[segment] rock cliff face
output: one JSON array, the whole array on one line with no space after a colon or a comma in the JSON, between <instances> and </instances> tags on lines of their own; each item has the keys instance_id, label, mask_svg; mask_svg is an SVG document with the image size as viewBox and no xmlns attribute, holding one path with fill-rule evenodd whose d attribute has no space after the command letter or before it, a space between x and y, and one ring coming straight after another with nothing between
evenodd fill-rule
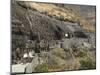
<instances>
[{"instance_id":1,"label":"rock cliff face","mask_svg":"<svg viewBox=\"0 0 100 75\"><path fill-rule=\"evenodd\" d=\"M15 1L13 2L12 3L11 13L12 39L12 62L13 64L17 64L21 62L29 61L32 61L33 57L32 59L25 59L25 61L23 59L23 55L24 53L28 53L32 50L35 51L34 55L32 56L36 57L36 55L37 55L39 59L36 62L39 62L39 60L40 59L41 59L40 62L41 62L45 61L45 63L47 63L50 68L50 71L52 71L52 67L51 68L50 63L51 61L51 65L54 66L52 63L57 63L57 66L55 65L55 67L61 67L63 69L70 70L75 69L79 69L80 66L77 64L76 60L72 59L76 57L73 57L74 53L74 48L78 50L75 50L76 54L77 55L78 55L77 53L80 52L80 48L83 47L87 47L89 50L94 49L95 49L95 7L93 6L89 7L89 6L68 5L58 4L53 4L45 3L33 2ZM90 12L84 9L86 8L91 10ZM68 63L69 67L69 69L67 67L66 63ZM72 69L70 66L72 64L74 65ZM76 62L70 64L71 61ZM45 56L44 57L44 52L47 55ZM58 58L59 61L60 62L57 62L56 62ZM65 65L66 67L62 67L62 65ZM75 68L76 63L78 66ZM59 65L59 63L63 63ZM67 37L65 35L66 33ZM68 60L70 62L67 62ZM78 52L76 51L79 50ZM32 66L31 69L32 71ZM61 50L61 54L60 52ZM79 63L79 61L77 62ZM60 68L59 70L61 70ZM55 71L57 71L56 69ZM68 50L70 51L67 51ZM68 57L70 58L67 58ZM45 59L46 57L46 60ZM35 70L34 71L35 73Z\"/></svg>"},{"instance_id":2,"label":"rock cliff face","mask_svg":"<svg viewBox=\"0 0 100 75\"><path fill-rule=\"evenodd\" d=\"M93 25L95 25L95 19L94 19L95 17L95 7L88 6L84 6L80 5L82 6L74 5L74 8L73 5L65 5L61 4L63 5L59 4L52 4L42 3L28 2L19 2L19 6L20 5L26 8L28 7L28 8L36 10L40 12L41 13L43 13L52 17L54 17L59 20L67 21L74 22L80 22L80 25L82 25L84 29L88 31L88 32L92 32L96 30L95 29ZM93 21L93 19L94 20L94 24Z\"/></svg>"},{"instance_id":3,"label":"rock cliff face","mask_svg":"<svg viewBox=\"0 0 100 75\"><path fill-rule=\"evenodd\" d=\"M19 38L23 38L33 40L40 39L44 39L44 38L48 40L48 41L54 39L62 39L60 38L64 35L63 34L68 32L69 30L69 29L66 25L69 23L65 23L55 19L56 18L52 18L47 15L43 14L38 11L24 8L16 3L14 4L12 4L12 32L14 35L13 34L14 40L17 36L17 35L21 37ZM25 38L26 37L28 38Z\"/></svg>"}]
</instances>

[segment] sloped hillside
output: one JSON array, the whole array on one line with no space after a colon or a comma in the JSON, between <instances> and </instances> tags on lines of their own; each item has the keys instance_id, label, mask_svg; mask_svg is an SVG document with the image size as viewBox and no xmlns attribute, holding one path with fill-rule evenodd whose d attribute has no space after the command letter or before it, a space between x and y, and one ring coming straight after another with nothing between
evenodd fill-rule
<instances>
[{"instance_id":1,"label":"sloped hillside","mask_svg":"<svg viewBox=\"0 0 100 75\"><path fill-rule=\"evenodd\" d=\"M33 9L34 9L40 12L50 16L53 17L54 17L60 20L74 22L79 22L81 26L82 24L83 28L89 32L94 32L95 31L95 27L93 26L94 24L90 22L92 21L88 21L86 18L86 15L87 17L89 13L90 14L92 15L90 16L94 15L93 19L94 17L95 19L95 14L91 14L91 12L92 11L89 12L80 6L81 7L77 6L76 6L72 8L72 6L68 5L70 6L66 5L62 5L61 8L58 3L58 6L55 4L39 3L31 2L19 2L20 6L21 4L22 6L28 8L26 7ZM90 7L88 6L85 8L87 9ZM93 9L88 9L91 10L92 10ZM84 10L79 10L82 9ZM79 14L82 13L84 14ZM94 9L95 11L95 8Z\"/></svg>"},{"instance_id":2,"label":"sloped hillside","mask_svg":"<svg viewBox=\"0 0 100 75\"><path fill-rule=\"evenodd\" d=\"M11 8L11 17L12 37L12 68L14 64L15 65L21 64L24 65L27 63L30 65L25 67L25 72L23 73L41 72L54 71L76 70L83 69L95 69L95 48L96 50L95 41L95 12L93 7L93 12L88 11L83 8L84 7L78 6L74 6L76 5L71 6L71 5L56 4L33 2L17 1L13 0ZM16 68L12 69L15 70L16 70ZM19 71L15 71L13 72L17 72ZM17 68L21 68L21 65L20 67Z\"/></svg>"},{"instance_id":3,"label":"sloped hillside","mask_svg":"<svg viewBox=\"0 0 100 75\"><path fill-rule=\"evenodd\" d=\"M12 10L13 13L12 14L13 17L12 18L13 28L14 26L13 30L12 28L13 32L18 33L20 33L20 30L23 34L31 36L30 37L30 38L39 36L38 35L38 33L42 40L44 38L48 40L55 39L59 39L63 36L61 35L67 31L65 30L70 31L66 28L63 27L66 25L66 24L55 19L51 19L51 18L38 12L39 11L34 11L34 12L31 10L30 9L28 10L22 7L17 4L15 5L14 3Z\"/></svg>"}]
</instances>

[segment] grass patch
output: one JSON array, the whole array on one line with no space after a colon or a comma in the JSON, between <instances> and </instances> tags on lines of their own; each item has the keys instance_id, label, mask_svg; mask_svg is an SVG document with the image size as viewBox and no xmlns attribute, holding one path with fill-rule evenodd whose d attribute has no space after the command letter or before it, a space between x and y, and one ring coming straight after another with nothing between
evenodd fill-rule
<instances>
[{"instance_id":1,"label":"grass patch","mask_svg":"<svg viewBox=\"0 0 100 75\"><path fill-rule=\"evenodd\" d=\"M96 67L96 63L95 56L91 55L91 50L90 52L88 48L83 48L80 50L80 54L79 52L78 56L80 60L79 59L80 64L80 68L78 69L84 69L82 70L87 69L85 70L90 69L95 69Z\"/></svg>"},{"instance_id":2,"label":"grass patch","mask_svg":"<svg viewBox=\"0 0 100 75\"><path fill-rule=\"evenodd\" d=\"M87 69L85 70L90 69L95 69L96 67L96 63L94 58L90 57L86 57L80 60L80 65L81 63L80 69Z\"/></svg>"},{"instance_id":3,"label":"grass patch","mask_svg":"<svg viewBox=\"0 0 100 75\"><path fill-rule=\"evenodd\" d=\"M40 65L36 66L34 70L36 71L34 72L48 72L48 65L46 64L38 64Z\"/></svg>"}]
</instances>

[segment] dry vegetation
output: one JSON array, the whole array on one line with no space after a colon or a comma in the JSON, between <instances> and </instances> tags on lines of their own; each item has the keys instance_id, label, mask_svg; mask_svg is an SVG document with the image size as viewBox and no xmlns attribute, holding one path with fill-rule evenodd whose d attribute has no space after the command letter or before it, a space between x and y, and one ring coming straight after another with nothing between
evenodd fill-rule
<instances>
[{"instance_id":1,"label":"dry vegetation","mask_svg":"<svg viewBox=\"0 0 100 75\"><path fill-rule=\"evenodd\" d=\"M92 45L91 43L86 41L86 40L91 41L90 36L89 38L90 33L84 38L85 34L85 32L83 32L81 34L81 25L86 31L86 32L95 32L95 26L94 26L86 19L80 16L75 14L75 12L71 9L58 6L55 4L40 3L30 2L17 2L14 4L12 4L12 35L13 33L12 40L12 51L13 49L12 56L14 58L11 58L16 60L16 61L15 62L19 61L21 59L22 59L24 52L24 48L27 52L26 46L28 45L28 48L31 48L35 52L34 56L37 55L37 58L41 58L41 62L42 61L46 63L38 64L35 68L33 65L33 72L40 72L57 71L74 70L91 69L95 69L96 67L95 50L94 51L90 51L92 50L86 46L86 47L83 45L81 44L86 43L86 45L90 46ZM84 35L81 37L77 37L73 36L75 35L74 29L75 31L76 29L76 35L79 35L79 36ZM69 37L70 38L65 38L64 34L67 33ZM61 42L64 42L65 47L61 47ZM60 45L60 47L55 47L55 45ZM94 44L93 44L94 47L96 45ZM66 46L69 46L67 49ZM96 39L94 38L92 39L94 39L93 41ZM63 38L64 40L64 41L62 40ZM44 54L41 53L44 52ZM75 24L77 23L78 25ZM79 26L78 28L76 27ZM69 36L72 35L71 37ZM39 61L38 59L37 62ZM79 30L79 34L78 33ZM53 49L52 47L53 45ZM92 48L94 49L96 48ZM94 19L94 16L93 17ZM75 29L74 28L75 26ZM72 39L73 38L75 39ZM80 45L77 45L78 44ZM18 49L20 50L17 50Z\"/></svg>"},{"instance_id":2,"label":"dry vegetation","mask_svg":"<svg viewBox=\"0 0 100 75\"><path fill-rule=\"evenodd\" d=\"M71 55L72 54L68 54L70 53L64 51L64 49L61 49L58 48L51 50L50 55L48 61L48 63L42 64L37 66L36 68L36 72L43 72L42 70L46 71L44 72L52 71L58 71L73 70L81 70L79 69L83 70L90 69L95 69L96 67L96 65L95 56L91 55L91 51L90 51L86 48L82 49L78 52L77 56L74 57L74 60Z\"/></svg>"},{"instance_id":3,"label":"dry vegetation","mask_svg":"<svg viewBox=\"0 0 100 75\"><path fill-rule=\"evenodd\" d=\"M40 3L30 2L26 2L22 3L18 3L25 7L30 7L28 8L34 9L42 13L49 15L49 16L54 17L60 20L74 22L80 22L80 25L82 25L84 29L88 31L89 32L94 32L95 31L95 27L92 25L94 24L92 24L87 20L85 18L81 18L83 17L79 15L76 15L74 11L68 8L65 8L57 6L53 4Z\"/></svg>"}]
</instances>

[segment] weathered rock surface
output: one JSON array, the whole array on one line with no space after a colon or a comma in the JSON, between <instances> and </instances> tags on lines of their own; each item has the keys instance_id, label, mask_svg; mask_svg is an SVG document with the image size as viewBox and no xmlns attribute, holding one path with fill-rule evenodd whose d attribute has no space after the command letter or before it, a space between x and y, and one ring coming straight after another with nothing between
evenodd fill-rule
<instances>
[{"instance_id":1,"label":"weathered rock surface","mask_svg":"<svg viewBox=\"0 0 100 75\"><path fill-rule=\"evenodd\" d=\"M81 47L87 48L89 50L93 50L95 53L95 39L96 41L95 34L95 25L91 25L86 19L81 18L81 16L77 16L72 9L68 9L64 6L62 4L61 8L59 5L53 4L40 3L32 2L16 2L16 1L12 3L12 26L12 67L13 71L11 72L21 72L30 73L35 72L34 69L38 64L42 64L44 63L48 64L49 68L49 71L53 71L70 70L75 70L79 69L80 65L79 60L78 61L76 57L75 59L75 54L76 52L76 56L81 49ZM23 60L23 56L26 52L28 55L30 51L34 51L33 56L31 55L33 57L28 57L24 59ZM18 64L23 62L27 63L31 63L26 66L27 65L22 65L18 66ZM92 18L94 19L94 15ZM95 55L94 52L93 55ZM66 34L67 36L64 35Z\"/></svg>"}]
</instances>

